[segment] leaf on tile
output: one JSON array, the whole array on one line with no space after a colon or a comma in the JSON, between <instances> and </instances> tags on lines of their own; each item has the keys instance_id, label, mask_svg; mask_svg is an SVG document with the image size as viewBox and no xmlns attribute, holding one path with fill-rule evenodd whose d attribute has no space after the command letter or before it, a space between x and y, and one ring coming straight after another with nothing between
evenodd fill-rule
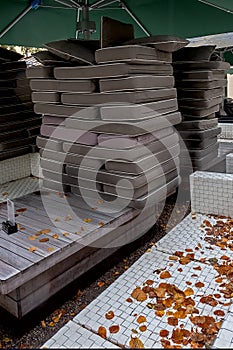
<instances>
[{"instance_id":1,"label":"leaf on tile","mask_svg":"<svg viewBox=\"0 0 233 350\"><path fill-rule=\"evenodd\" d=\"M141 348L145 348L145 347L142 341L137 337L131 337L131 341L130 339L129 344L130 348L137 349Z\"/></svg>"},{"instance_id":2,"label":"leaf on tile","mask_svg":"<svg viewBox=\"0 0 233 350\"><path fill-rule=\"evenodd\" d=\"M192 288L189 287L185 290L184 291L185 296L190 296L194 294L194 292Z\"/></svg>"},{"instance_id":3,"label":"leaf on tile","mask_svg":"<svg viewBox=\"0 0 233 350\"><path fill-rule=\"evenodd\" d=\"M145 325L141 325L140 327L139 325L139 329L141 332L145 332L147 330L147 326Z\"/></svg>"},{"instance_id":4,"label":"leaf on tile","mask_svg":"<svg viewBox=\"0 0 233 350\"><path fill-rule=\"evenodd\" d=\"M169 333L169 331L167 330L160 330L160 336L163 337L168 337Z\"/></svg>"},{"instance_id":5,"label":"leaf on tile","mask_svg":"<svg viewBox=\"0 0 233 350\"><path fill-rule=\"evenodd\" d=\"M97 331L99 336L100 336L105 339L106 339L107 335L107 332L105 327L101 326L97 329L99 330Z\"/></svg>"},{"instance_id":6,"label":"leaf on tile","mask_svg":"<svg viewBox=\"0 0 233 350\"><path fill-rule=\"evenodd\" d=\"M147 298L147 296L145 292L144 293L140 287L136 287L131 294L132 298L137 300L138 301L145 301Z\"/></svg>"},{"instance_id":7,"label":"leaf on tile","mask_svg":"<svg viewBox=\"0 0 233 350\"><path fill-rule=\"evenodd\" d=\"M196 284L195 282L195 287L200 288L204 287L206 285L202 282L197 282Z\"/></svg>"},{"instance_id":8,"label":"leaf on tile","mask_svg":"<svg viewBox=\"0 0 233 350\"><path fill-rule=\"evenodd\" d=\"M225 312L222 310L215 310L214 313L217 317L218 316L224 317L225 316Z\"/></svg>"},{"instance_id":9,"label":"leaf on tile","mask_svg":"<svg viewBox=\"0 0 233 350\"><path fill-rule=\"evenodd\" d=\"M165 270L166 271L161 272L160 277L162 279L166 279L171 277L171 275L169 271Z\"/></svg>"},{"instance_id":10,"label":"leaf on tile","mask_svg":"<svg viewBox=\"0 0 233 350\"><path fill-rule=\"evenodd\" d=\"M120 328L119 325L113 325L109 327L109 332L112 334L118 333Z\"/></svg>"},{"instance_id":11,"label":"leaf on tile","mask_svg":"<svg viewBox=\"0 0 233 350\"><path fill-rule=\"evenodd\" d=\"M146 317L142 315L138 317L136 321L136 322L140 324L146 322Z\"/></svg>"},{"instance_id":12,"label":"leaf on tile","mask_svg":"<svg viewBox=\"0 0 233 350\"><path fill-rule=\"evenodd\" d=\"M105 314L105 318L109 320L113 319L114 317L114 312L111 310L109 311Z\"/></svg>"},{"instance_id":13,"label":"leaf on tile","mask_svg":"<svg viewBox=\"0 0 233 350\"><path fill-rule=\"evenodd\" d=\"M173 326L177 326L178 324L178 319L175 317L171 316L169 317L168 317L167 321L169 325Z\"/></svg>"}]
</instances>

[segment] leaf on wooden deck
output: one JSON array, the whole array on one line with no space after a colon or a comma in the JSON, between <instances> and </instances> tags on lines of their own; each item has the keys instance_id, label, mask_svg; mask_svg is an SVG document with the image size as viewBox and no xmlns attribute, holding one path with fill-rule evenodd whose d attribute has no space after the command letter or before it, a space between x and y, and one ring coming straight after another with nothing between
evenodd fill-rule
<instances>
[{"instance_id":1,"label":"leaf on wooden deck","mask_svg":"<svg viewBox=\"0 0 233 350\"><path fill-rule=\"evenodd\" d=\"M54 248L53 247L49 247L48 250L48 252L50 252L54 251Z\"/></svg>"},{"instance_id":2,"label":"leaf on wooden deck","mask_svg":"<svg viewBox=\"0 0 233 350\"><path fill-rule=\"evenodd\" d=\"M91 223L93 220L90 218L85 218L82 220L86 223Z\"/></svg>"},{"instance_id":3,"label":"leaf on wooden deck","mask_svg":"<svg viewBox=\"0 0 233 350\"><path fill-rule=\"evenodd\" d=\"M43 238L38 241L44 243L49 241L49 238L45 237L47 238Z\"/></svg>"},{"instance_id":4,"label":"leaf on wooden deck","mask_svg":"<svg viewBox=\"0 0 233 350\"><path fill-rule=\"evenodd\" d=\"M64 236L66 237L70 235L68 232L64 232L63 235Z\"/></svg>"},{"instance_id":5,"label":"leaf on wooden deck","mask_svg":"<svg viewBox=\"0 0 233 350\"><path fill-rule=\"evenodd\" d=\"M34 235L30 236L27 238L32 241L37 239L38 238Z\"/></svg>"},{"instance_id":6,"label":"leaf on wooden deck","mask_svg":"<svg viewBox=\"0 0 233 350\"><path fill-rule=\"evenodd\" d=\"M99 222L98 225L100 227L104 226L106 224L103 222Z\"/></svg>"},{"instance_id":7,"label":"leaf on wooden deck","mask_svg":"<svg viewBox=\"0 0 233 350\"><path fill-rule=\"evenodd\" d=\"M58 239L58 235L57 234L53 234L52 237L52 238L57 239Z\"/></svg>"},{"instance_id":8,"label":"leaf on wooden deck","mask_svg":"<svg viewBox=\"0 0 233 350\"><path fill-rule=\"evenodd\" d=\"M20 208L15 211L18 213L22 213L26 211L28 209L26 208Z\"/></svg>"},{"instance_id":9,"label":"leaf on wooden deck","mask_svg":"<svg viewBox=\"0 0 233 350\"><path fill-rule=\"evenodd\" d=\"M32 247L28 248L29 251L32 252L36 251L36 247Z\"/></svg>"},{"instance_id":10,"label":"leaf on wooden deck","mask_svg":"<svg viewBox=\"0 0 233 350\"><path fill-rule=\"evenodd\" d=\"M9 193L5 191L6 192L2 192L2 196L7 196Z\"/></svg>"},{"instance_id":11,"label":"leaf on wooden deck","mask_svg":"<svg viewBox=\"0 0 233 350\"><path fill-rule=\"evenodd\" d=\"M69 214L65 217L64 221L69 221L73 219L73 216L70 214Z\"/></svg>"}]
</instances>

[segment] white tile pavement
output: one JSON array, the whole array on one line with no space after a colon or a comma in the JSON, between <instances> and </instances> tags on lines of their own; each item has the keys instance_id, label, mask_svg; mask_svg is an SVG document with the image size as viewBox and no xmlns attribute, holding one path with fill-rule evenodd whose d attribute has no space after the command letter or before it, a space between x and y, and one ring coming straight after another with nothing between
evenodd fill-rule
<instances>
[{"instance_id":1,"label":"white tile pavement","mask_svg":"<svg viewBox=\"0 0 233 350\"><path fill-rule=\"evenodd\" d=\"M129 342L131 338L137 336L144 344L145 348L163 348L161 342L160 331L165 329L169 331L169 339L174 328L167 323L167 315L157 316L154 311L147 306L148 302L154 303L155 299L148 299L142 302L134 300L130 303L126 301L136 286L142 286L147 279L154 281L153 287L157 286L162 282L173 284L182 290L192 287L194 293L191 297L195 302L195 307L199 310L199 315L214 316L217 321L224 321L212 348L233 348L233 332L232 328L233 308L229 303L229 299L225 299L218 284L215 280L217 273L211 263L211 259L219 259L223 254L232 257L232 251L223 251L214 245L205 244L202 224L205 219L214 222L209 216L197 214L194 220L191 214L172 230L148 252L144 253L135 263L97 298L82 311L69 323L42 346L45 347L68 348L72 346L78 348L84 347L89 348L93 347L104 348L106 344L98 342L104 340L114 346L129 348ZM195 252L194 259L190 260L188 264L184 265L179 261L169 260L176 250L185 252L185 248L191 249ZM218 295L217 306L211 306L200 301L203 295ZM143 332L139 330L139 325L136 320L139 315L145 316L147 329ZM190 330L193 325L189 318L189 314L180 320L178 325L183 324L186 329ZM98 330L100 326L104 326L108 334L106 340L97 335ZM161 280L160 274L163 268L171 273L171 278ZM85 341L90 332L97 337L94 345ZM105 314L111 309L114 313L114 318L110 320L106 319ZM119 333L109 333L112 325L119 325ZM213 314L217 310L224 311L224 317ZM67 326L69 330L69 343L63 336L68 333ZM201 282L202 288L195 284ZM207 261L201 260L205 256ZM200 250L195 250L198 246Z\"/></svg>"}]
</instances>

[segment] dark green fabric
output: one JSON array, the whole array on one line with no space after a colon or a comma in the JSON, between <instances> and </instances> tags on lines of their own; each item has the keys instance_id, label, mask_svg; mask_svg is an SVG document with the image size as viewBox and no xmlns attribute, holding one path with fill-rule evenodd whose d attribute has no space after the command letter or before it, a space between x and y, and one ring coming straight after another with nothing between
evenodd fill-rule
<instances>
[{"instance_id":1,"label":"dark green fabric","mask_svg":"<svg viewBox=\"0 0 233 350\"><path fill-rule=\"evenodd\" d=\"M128 6L141 21L152 35L160 34L175 35L186 38L190 37L227 32L232 32L233 15L202 3L196 0L125 0ZM42 47L44 43L56 40L75 37L76 21L76 9L62 9L42 7L36 10L32 10L3 37L0 40L0 44L32 46ZM0 0L0 32L21 12L28 6L29 1L25 0ZM90 20L95 20L97 27L97 33L91 37L94 39L99 38L100 17L103 15L117 19L127 23L134 23L135 29L135 37L145 36L144 32L135 24L125 10L119 9L112 10L93 10L90 14ZM207 0L216 5L229 9L233 11L233 0ZM61 7L62 5L51 0L43 0L43 5L48 6ZM118 5L110 5L113 7Z\"/></svg>"}]
</instances>

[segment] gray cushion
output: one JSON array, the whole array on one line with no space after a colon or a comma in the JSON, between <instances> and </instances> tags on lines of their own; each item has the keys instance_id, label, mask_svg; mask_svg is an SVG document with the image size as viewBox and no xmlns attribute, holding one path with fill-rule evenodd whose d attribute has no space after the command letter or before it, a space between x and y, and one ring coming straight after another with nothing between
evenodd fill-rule
<instances>
[{"instance_id":1,"label":"gray cushion","mask_svg":"<svg viewBox=\"0 0 233 350\"><path fill-rule=\"evenodd\" d=\"M65 60L58 56L46 50L44 50L32 54L33 57L39 62L44 65L65 65L69 64L69 63L65 61Z\"/></svg>"},{"instance_id":2,"label":"gray cushion","mask_svg":"<svg viewBox=\"0 0 233 350\"><path fill-rule=\"evenodd\" d=\"M177 62L173 62L173 64L176 70L189 70L193 69L197 70L202 69L209 69L213 70L215 69L219 70L219 69L223 70L227 70L230 69L230 65L228 62L220 61L211 61L203 62L197 61L199 62L183 62L179 63Z\"/></svg>"},{"instance_id":3,"label":"gray cushion","mask_svg":"<svg viewBox=\"0 0 233 350\"><path fill-rule=\"evenodd\" d=\"M187 61L210 61L211 56L212 54L215 50L216 46L214 45L202 45L204 46L192 47L184 47L177 51L173 53L173 60L174 62L178 61L182 62Z\"/></svg>"},{"instance_id":4,"label":"gray cushion","mask_svg":"<svg viewBox=\"0 0 233 350\"><path fill-rule=\"evenodd\" d=\"M178 131L191 130L206 130L210 128L216 127L218 124L218 118L213 118L215 119L210 119L204 120L206 119L201 120L185 121L175 126Z\"/></svg>"},{"instance_id":5,"label":"gray cushion","mask_svg":"<svg viewBox=\"0 0 233 350\"><path fill-rule=\"evenodd\" d=\"M122 22L105 16L101 16L101 48L112 46L116 46L119 45L128 40L134 39L134 26L131 24Z\"/></svg>"},{"instance_id":6,"label":"gray cushion","mask_svg":"<svg viewBox=\"0 0 233 350\"><path fill-rule=\"evenodd\" d=\"M221 133L221 128L219 127L214 127L216 128L211 128L207 130L192 130L180 131L179 133L183 139L188 140L186 139L201 140L207 139L218 135Z\"/></svg>"},{"instance_id":7,"label":"gray cushion","mask_svg":"<svg viewBox=\"0 0 233 350\"><path fill-rule=\"evenodd\" d=\"M142 120L151 118L156 117L177 111L178 108L177 99L172 99L168 100L164 100L156 102L144 103L145 104L127 105L118 104L111 106L101 107L100 109L101 119L108 121L109 120L119 121Z\"/></svg>"},{"instance_id":8,"label":"gray cushion","mask_svg":"<svg viewBox=\"0 0 233 350\"><path fill-rule=\"evenodd\" d=\"M30 137L22 138L10 140L3 142L0 143L0 151L9 150L13 149L14 148L19 148L23 146L27 146L31 144L36 144L36 136L34 136Z\"/></svg>"},{"instance_id":9,"label":"gray cushion","mask_svg":"<svg viewBox=\"0 0 233 350\"><path fill-rule=\"evenodd\" d=\"M214 151L216 151L218 148L219 147L218 142L211 144L210 146L202 149L197 150L193 149L190 148L189 151L190 157L193 159L200 159L206 156ZM183 155L182 157L182 152L181 150L180 158L182 163L184 162Z\"/></svg>"},{"instance_id":10,"label":"gray cushion","mask_svg":"<svg viewBox=\"0 0 233 350\"><path fill-rule=\"evenodd\" d=\"M198 118L203 118L211 114L219 111L219 104L216 104L218 105L208 108L198 109L193 107L187 108L189 107L180 107L180 110L184 118L187 116L195 116Z\"/></svg>"},{"instance_id":11,"label":"gray cushion","mask_svg":"<svg viewBox=\"0 0 233 350\"><path fill-rule=\"evenodd\" d=\"M180 37L168 35L152 35L154 36L144 37L138 38L130 40L124 43L123 44L123 45L127 45L134 44L151 46L163 51L170 52L174 52L182 48L188 44L189 42L188 40Z\"/></svg>"},{"instance_id":12,"label":"gray cushion","mask_svg":"<svg viewBox=\"0 0 233 350\"><path fill-rule=\"evenodd\" d=\"M132 74L144 74L167 75L173 75L173 69L171 64L152 64L148 65L140 64L114 63L109 64L97 65L90 66L68 67L63 68L59 67L54 69L54 75L56 79L98 79L103 78L122 77L126 77Z\"/></svg>"},{"instance_id":13,"label":"gray cushion","mask_svg":"<svg viewBox=\"0 0 233 350\"><path fill-rule=\"evenodd\" d=\"M70 142L93 146L97 144L97 134L90 132L80 131L76 129L70 129L60 126L56 127L56 126L42 124L41 129L41 134L42 136L51 137L65 141Z\"/></svg>"},{"instance_id":14,"label":"gray cushion","mask_svg":"<svg viewBox=\"0 0 233 350\"><path fill-rule=\"evenodd\" d=\"M222 95L221 97L217 97L210 99L197 100L193 99L179 99L178 102L180 108L183 107L188 107L186 108L192 107L196 109L209 108L221 103L223 99Z\"/></svg>"},{"instance_id":15,"label":"gray cushion","mask_svg":"<svg viewBox=\"0 0 233 350\"><path fill-rule=\"evenodd\" d=\"M44 124L61 125L65 125L65 119L67 118L61 117L52 116L44 115L42 119L42 123Z\"/></svg>"},{"instance_id":16,"label":"gray cushion","mask_svg":"<svg viewBox=\"0 0 233 350\"><path fill-rule=\"evenodd\" d=\"M153 132L154 131L163 129L180 123L182 119L179 111L174 113L168 114L161 116L154 116L153 118L141 120L131 121L114 122L112 119L107 122L103 120L82 120L76 117L68 118L65 121L65 125L70 128L75 128L83 130L92 130L98 133L109 133L123 135L136 136L145 134L149 131Z\"/></svg>"},{"instance_id":17,"label":"gray cushion","mask_svg":"<svg viewBox=\"0 0 233 350\"><path fill-rule=\"evenodd\" d=\"M62 40L46 43L44 46L52 53L60 57L65 60L77 63L84 64L94 64L95 62L95 56L94 54L95 50L93 47L93 40L92 42L91 40L89 45L88 40L80 40L76 39L78 40Z\"/></svg>"},{"instance_id":18,"label":"gray cushion","mask_svg":"<svg viewBox=\"0 0 233 350\"><path fill-rule=\"evenodd\" d=\"M177 91L178 99L199 99L197 100L204 99L210 99L216 97L218 97L224 95L224 88L218 88L202 90L194 89L183 89L179 88Z\"/></svg>"},{"instance_id":19,"label":"gray cushion","mask_svg":"<svg viewBox=\"0 0 233 350\"><path fill-rule=\"evenodd\" d=\"M1 62L0 65L0 71L3 72L14 70L17 69L15 70L22 69L26 69L27 66L25 61L11 61L6 62Z\"/></svg>"},{"instance_id":20,"label":"gray cushion","mask_svg":"<svg viewBox=\"0 0 233 350\"><path fill-rule=\"evenodd\" d=\"M32 101L35 103L59 103L60 101L60 93L56 92L47 92L49 91L43 92L39 91L36 91L32 92Z\"/></svg>"},{"instance_id":21,"label":"gray cushion","mask_svg":"<svg viewBox=\"0 0 233 350\"><path fill-rule=\"evenodd\" d=\"M62 141L58 140L54 140L50 138L47 138L42 136L38 136L36 142L37 146L40 148L48 150L53 150L58 152L62 152L63 148L63 144Z\"/></svg>"},{"instance_id":22,"label":"gray cushion","mask_svg":"<svg viewBox=\"0 0 233 350\"><path fill-rule=\"evenodd\" d=\"M188 71L175 71L175 75L176 79L181 80L199 80L197 81L204 80L208 80L212 81L213 80L224 79L225 77L225 71L223 70L196 70L190 71L192 70Z\"/></svg>"},{"instance_id":23,"label":"gray cushion","mask_svg":"<svg viewBox=\"0 0 233 350\"><path fill-rule=\"evenodd\" d=\"M145 75L141 75L139 76L135 75L126 78L112 79L102 79L99 81L100 87L100 92L120 91L127 90L142 90L147 89L168 88L173 88L174 86L174 77L170 76L161 76Z\"/></svg>"},{"instance_id":24,"label":"gray cushion","mask_svg":"<svg viewBox=\"0 0 233 350\"><path fill-rule=\"evenodd\" d=\"M12 158L21 156L32 152L33 150L31 146L30 145L26 145L26 146L21 147L7 150L3 151L0 152L0 161Z\"/></svg>"},{"instance_id":25,"label":"gray cushion","mask_svg":"<svg viewBox=\"0 0 233 350\"><path fill-rule=\"evenodd\" d=\"M176 89L172 88L170 89L164 89L152 90L140 91L122 92L100 93L85 94L77 93L62 93L62 103L70 105L86 105L84 106L111 103L139 103L172 99L176 98Z\"/></svg>"},{"instance_id":26,"label":"gray cushion","mask_svg":"<svg viewBox=\"0 0 233 350\"><path fill-rule=\"evenodd\" d=\"M176 80L176 86L177 88L196 89L212 89L220 87L226 87L227 85L227 80L225 79L221 79L223 80L214 80L210 81L206 80L207 81L189 80L185 80L187 81L181 80Z\"/></svg>"},{"instance_id":27,"label":"gray cushion","mask_svg":"<svg viewBox=\"0 0 233 350\"><path fill-rule=\"evenodd\" d=\"M26 69L26 74L27 78L33 79L42 78L52 78L54 77L53 72L54 66L31 66Z\"/></svg>"},{"instance_id":28,"label":"gray cushion","mask_svg":"<svg viewBox=\"0 0 233 350\"><path fill-rule=\"evenodd\" d=\"M34 108L35 113L40 114L47 114L60 117L73 117L78 116L79 118L90 119L98 119L99 117L99 109L94 107L90 107L86 108L83 106L72 106L57 104L35 103Z\"/></svg>"},{"instance_id":29,"label":"gray cushion","mask_svg":"<svg viewBox=\"0 0 233 350\"><path fill-rule=\"evenodd\" d=\"M0 62L16 61L22 58L24 56L12 50L7 49L2 47L0 47Z\"/></svg>"},{"instance_id":30,"label":"gray cushion","mask_svg":"<svg viewBox=\"0 0 233 350\"><path fill-rule=\"evenodd\" d=\"M30 81L30 86L32 90L39 91L48 91L67 92L71 92L90 93L95 91L96 89L96 84L91 80L70 80L72 81L67 80L63 81L64 80L48 79L33 79L31 80Z\"/></svg>"},{"instance_id":31,"label":"gray cushion","mask_svg":"<svg viewBox=\"0 0 233 350\"><path fill-rule=\"evenodd\" d=\"M7 122L2 123L1 117L0 120L0 132L10 131L20 129L27 129L36 126L40 126L41 124L41 118L35 115L31 115L31 119L26 116L21 120L14 120L12 117L12 120L8 118Z\"/></svg>"},{"instance_id":32,"label":"gray cushion","mask_svg":"<svg viewBox=\"0 0 233 350\"><path fill-rule=\"evenodd\" d=\"M217 141L217 137L218 136L206 139L200 141L200 140L189 139L185 140L184 141L188 149L195 150L200 150L208 147L216 143Z\"/></svg>"},{"instance_id":33,"label":"gray cushion","mask_svg":"<svg viewBox=\"0 0 233 350\"><path fill-rule=\"evenodd\" d=\"M172 63L172 54L162 51L160 51L154 48L138 45L127 45L125 46L119 46L100 49L95 52L95 58L97 63L120 62L143 63L150 63L161 62Z\"/></svg>"}]
</instances>

